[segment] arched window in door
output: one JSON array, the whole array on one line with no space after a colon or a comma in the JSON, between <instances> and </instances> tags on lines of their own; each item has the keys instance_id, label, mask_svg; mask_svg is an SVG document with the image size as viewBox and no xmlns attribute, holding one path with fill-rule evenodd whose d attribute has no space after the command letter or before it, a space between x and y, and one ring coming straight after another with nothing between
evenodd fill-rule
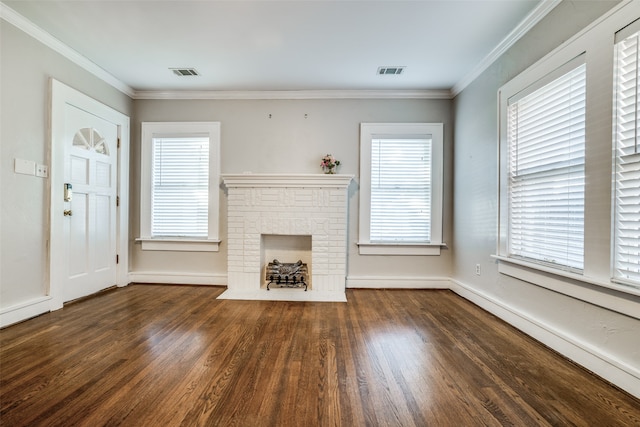
<instances>
[{"instance_id":1,"label":"arched window in door","mask_svg":"<svg viewBox=\"0 0 640 427\"><path fill-rule=\"evenodd\" d=\"M76 147L94 151L97 153L109 156L109 148L106 140L96 129L90 128L82 128L75 133L73 140L73 146Z\"/></svg>"}]
</instances>

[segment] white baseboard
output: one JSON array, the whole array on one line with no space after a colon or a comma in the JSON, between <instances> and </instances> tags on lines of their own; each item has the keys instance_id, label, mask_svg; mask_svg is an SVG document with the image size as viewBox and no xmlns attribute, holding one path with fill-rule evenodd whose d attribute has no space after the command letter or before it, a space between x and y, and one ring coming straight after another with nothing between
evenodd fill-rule
<instances>
[{"instance_id":1,"label":"white baseboard","mask_svg":"<svg viewBox=\"0 0 640 427\"><path fill-rule=\"evenodd\" d=\"M633 395L640 398L640 372L637 368L619 360L600 349L567 334L551 326L472 287L452 279L450 289L457 294L491 313L547 346L613 384Z\"/></svg>"},{"instance_id":2,"label":"white baseboard","mask_svg":"<svg viewBox=\"0 0 640 427\"><path fill-rule=\"evenodd\" d=\"M26 302L5 308L0 309L0 328L3 327L26 320L39 315L51 311L51 302L52 298L49 296L42 296Z\"/></svg>"},{"instance_id":3,"label":"white baseboard","mask_svg":"<svg viewBox=\"0 0 640 427\"><path fill-rule=\"evenodd\" d=\"M149 284L153 283L164 284L177 284L200 285L214 285L227 286L227 274L192 274L180 272L129 272L129 283L145 283Z\"/></svg>"},{"instance_id":4,"label":"white baseboard","mask_svg":"<svg viewBox=\"0 0 640 427\"><path fill-rule=\"evenodd\" d=\"M364 276L348 276L346 280L346 288L389 289L450 289L450 279L438 277L420 277Z\"/></svg>"}]
</instances>

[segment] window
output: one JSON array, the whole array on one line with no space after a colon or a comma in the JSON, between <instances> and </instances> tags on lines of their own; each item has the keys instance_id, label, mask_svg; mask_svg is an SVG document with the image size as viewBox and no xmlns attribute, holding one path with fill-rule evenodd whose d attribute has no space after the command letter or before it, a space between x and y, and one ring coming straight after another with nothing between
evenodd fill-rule
<instances>
[{"instance_id":1,"label":"window","mask_svg":"<svg viewBox=\"0 0 640 427\"><path fill-rule=\"evenodd\" d=\"M559 268L581 271L583 267L584 251L584 197L585 175L585 70L584 57L581 56L526 90L512 97L508 103L508 136L509 164L508 183L509 191L508 256L521 258Z\"/></svg>"},{"instance_id":2,"label":"window","mask_svg":"<svg viewBox=\"0 0 640 427\"><path fill-rule=\"evenodd\" d=\"M615 171L614 216L614 254L613 279L626 284L640 284L640 150L638 134L640 130L640 84L639 80L640 66L640 20L616 34L615 57L615 67L614 154Z\"/></svg>"},{"instance_id":3,"label":"window","mask_svg":"<svg viewBox=\"0 0 640 427\"><path fill-rule=\"evenodd\" d=\"M151 237L191 237L206 238L208 234L209 146L209 136L195 136L189 137L153 137L151 141L153 154L151 188Z\"/></svg>"},{"instance_id":4,"label":"window","mask_svg":"<svg viewBox=\"0 0 640 427\"><path fill-rule=\"evenodd\" d=\"M443 127L442 123L377 124L364 122L361 126L361 148L359 250L361 254L438 255L442 244L442 189Z\"/></svg>"},{"instance_id":5,"label":"window","mask_svg":"<svg viewBox=\"0 0 640 427\"><path fill-rule=\"evenodd\" d=\"M218 247L219 167L219 145L220 126L218 122L150 123L142 123L141 235L142 249L150 250L216 251Z\"/></svg>"},{"instance_id":6,"label":"window","mask_svg":"<svg viewBox=\"0 0 640 427\"><path fill-rule=\"evenodd\" d=\"M499 196L497 258L498 272L635 318L639 316L635 297L640 296L640 157L638 153L638 33L640 29L640 2L623 3L503 85L498 91L499 165ZM523 111L524 103L530 104L528 112Z\"/></svg>"}]
</instances>

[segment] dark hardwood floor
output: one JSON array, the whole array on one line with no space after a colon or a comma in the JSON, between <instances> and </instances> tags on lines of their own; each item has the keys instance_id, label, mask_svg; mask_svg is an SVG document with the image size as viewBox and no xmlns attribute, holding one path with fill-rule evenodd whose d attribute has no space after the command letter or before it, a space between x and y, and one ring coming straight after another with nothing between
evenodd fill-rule
<instances>
[{"instance_id":1,"label":"dark hardwood floor","mask_svg":"<svg viewBox=\"0 0 640 427\"><path fill-rule=\"evenodd\" d=\"M438 426L640 426L640 402L580 368L450 291L390 290L348 290L348 303L307 303L215 300L224 288L181 286L132 285L93 297L0 331L0 425L5 426Z\"/></svg>"}]
</instances>

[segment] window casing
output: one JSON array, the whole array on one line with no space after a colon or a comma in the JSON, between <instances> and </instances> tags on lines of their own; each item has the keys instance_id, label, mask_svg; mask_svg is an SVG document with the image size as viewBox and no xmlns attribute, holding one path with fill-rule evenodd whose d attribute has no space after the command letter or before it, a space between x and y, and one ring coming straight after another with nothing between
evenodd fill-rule
<instances>
[{"instance_id":1,"label":"window casing","mask_svg":"<svg viewBox=\"0 0 640 427\"><path fill-rule=\"evenodd\" d=\"M140 219L141 233L140 241L144 250L211 251L218 251L219 168L220 126L219 122L143 122L142 126L141 197L141 215Z\"/></svg>"},{"instance_id":2,"label":"window casing","mask_svg":"<svg viewBox=\"0 0 640 427\"><path fill-rule=\"evenodd\" d=\"M362 123L361 128L360 194L359 250L362 255L381 254L412 255L439 255L442 244L442 195L443 125L439 123Z\"/></svg>"}]
</instances>

